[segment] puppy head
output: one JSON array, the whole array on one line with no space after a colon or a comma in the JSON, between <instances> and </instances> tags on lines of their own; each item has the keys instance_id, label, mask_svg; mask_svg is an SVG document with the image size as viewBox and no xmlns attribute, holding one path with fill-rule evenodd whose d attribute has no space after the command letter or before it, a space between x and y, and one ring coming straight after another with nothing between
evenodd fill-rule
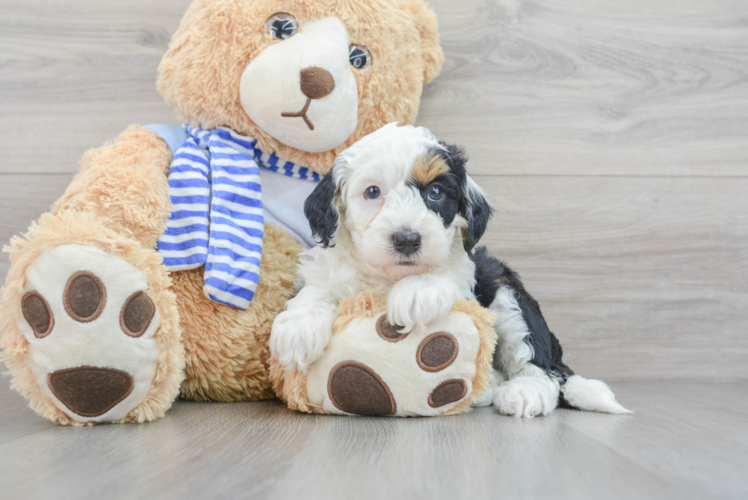
<instances>
[{"instance_id":1,"label":"puppy head","mask_svg":"<svg viewBox=\"0 0 748 500\"><path fill-rule=\"evenodd\" d=\"M359 259L374 273L396 279L429 272L445 265L453 252L470 252L486 230L491 208L481 190L468 176L465 167L467 159L462 149L440 142L428 129L390 124L355 144L340 155L333 168L306 202L305 211L316 239L325 247L334 246L337 241L351 242Z\"/></svg>"}]
</instances>

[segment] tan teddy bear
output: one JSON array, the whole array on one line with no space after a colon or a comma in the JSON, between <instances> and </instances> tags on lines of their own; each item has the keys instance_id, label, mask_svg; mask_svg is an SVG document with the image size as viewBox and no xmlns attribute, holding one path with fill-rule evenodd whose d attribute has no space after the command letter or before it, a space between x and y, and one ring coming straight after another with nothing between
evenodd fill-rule
<instances>
[{"instance_id":1,"label":"tan teddy bear","mask_svg":"<svg viewBox=\"0 0 748 500\"><path fill-rule=\"evenodd\" d=\"M3 294L1 315L3 358L13 376L13 387L24 395L38 414L61 423L81 425L103 422L144 422L163 417L177 396L198 401L248 401L275 397L269 378L268 342L272 321L293 293L297 252L314 242L300 215L304 196L331 166L336 155L361 137L391 122L414 123L423 85L438 75L443 59L434 15L421 0L196 0L190 7L160 66L159 91L189 126L182 129L132 126L109 144L84 154L79 172L63 196L21 237L14 238L10 247L11 267Z\"/></svg>"}]
</instances>

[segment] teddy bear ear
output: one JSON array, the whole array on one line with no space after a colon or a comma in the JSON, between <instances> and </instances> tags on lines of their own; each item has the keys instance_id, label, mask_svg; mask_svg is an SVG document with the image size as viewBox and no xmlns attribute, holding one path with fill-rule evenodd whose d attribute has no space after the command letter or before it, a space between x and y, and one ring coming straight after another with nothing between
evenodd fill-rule
<instances>
[{"instance_id":1,"label":"teddy bear ear","mask_svg":"<svg viewBox=\"0 0 748 500\"><path fill-rule=\"evenodd\" d=\"M423 0L404 0L407 6L414 15L419 31L421 40L424 63L424 79L427 84L436 78L440 72L444 61L444 54L440 42L438 27L438 23L436 15L426 4Z\"/></svg>"}]
</instances>

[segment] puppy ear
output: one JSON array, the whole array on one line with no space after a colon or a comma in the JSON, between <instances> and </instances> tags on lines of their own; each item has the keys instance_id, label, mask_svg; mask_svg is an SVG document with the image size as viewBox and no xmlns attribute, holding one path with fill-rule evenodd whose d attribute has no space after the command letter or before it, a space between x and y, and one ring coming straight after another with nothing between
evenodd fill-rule
<instances>
[{"instance_id":1,"label":"puppy ear","mask_svg":"<svg viewBox=\"0 0 748 500\"><path fill-rule=\"evenodd\" d=\"M486 231L489 221L493 213L493 209L484 194L481 188L474 182L470 176L466 176L465 192L466 202L465 217L468 223L468 227L465 232L464 237L464 248L469 254L480 240Z\"/></svg>"},{"instance_id":2,"label":"puppy ear","mask_svg":"<svg viewBox=\"0 0 748 500\"><path fill-rule=\"evenodd\" d=\"M339 216L335 201L337 189L334 178L333 169L325 176L305 202L304 211L305 215L309 222L314 237L324 248L335 247L335 237L339 221Z\"/></svg>"},{"instance_id":3,"label":"puppy ear","mask_svg":"<svg viewBox=\"0 0 748 500\"><path fill-rule=\"evenodd\" d=\"M442 66L444 62L444 54L440 42L438 27L438 23L436 15L426 4L423 0L404 0L407 6L413 14L419 31L424 65L424 77L425 83L429 83L436 78L441 71Z\"/></svg>"}]
</instances>

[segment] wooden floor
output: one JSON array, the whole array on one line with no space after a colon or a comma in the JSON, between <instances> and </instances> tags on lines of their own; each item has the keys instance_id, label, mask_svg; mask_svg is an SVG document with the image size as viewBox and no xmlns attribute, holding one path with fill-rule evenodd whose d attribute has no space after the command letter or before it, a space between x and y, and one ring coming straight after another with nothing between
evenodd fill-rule
<instances>
[{"instance_id":1,"label":"wooden floor","mask_svg":"<svg viewBox=\"0 0 748 500\"><path fill-rule=\"evenodd\" d=\"M638 414L619 418L561 410L550 418L518 422L483 410L453 419L401 420L322 418L293 414L276 403L228 406L179 403L164 421L148 426L62 429L38 419L0 379L0 494L3 498L141 498L571 498L748 498L748 334L748 2L737 0L431 0L440 20L447 61L442 75L425 90L419 121L446 140L464 145L472 158L469 168L498 210L484 243L521 273L565 347L567 362L579 373L612 381L621 401ZM130 123L179 123L155 90L156 67L190 0L24 0L0 0L0 242L26 229L66 188L84 151L116 136ZM7 256L0 257L0 278L8 271Z\"/></svg>"},{"instance_id":2,"label":"wooden floor","mask_svg":"<svg viewBox=\"0 0 748 500\"><path fill-rule=\"evenodd\" d=\"M384 419L306 416L289 411L278 402L229 405L178 403L165 420L142 426L104 426L86 429L59 428L29 413L20 397L0 384L0 492L2 499L237 499L383 499L476 500L517 499L598 500L621 499L748 499L748 385L683 382L630 382L613 384L619 398L637 413L631 416L613 416L561 410L551 416L524 421L498 415L490 407L457 417L426 419Z\"/></svg>"}]
</instances>

